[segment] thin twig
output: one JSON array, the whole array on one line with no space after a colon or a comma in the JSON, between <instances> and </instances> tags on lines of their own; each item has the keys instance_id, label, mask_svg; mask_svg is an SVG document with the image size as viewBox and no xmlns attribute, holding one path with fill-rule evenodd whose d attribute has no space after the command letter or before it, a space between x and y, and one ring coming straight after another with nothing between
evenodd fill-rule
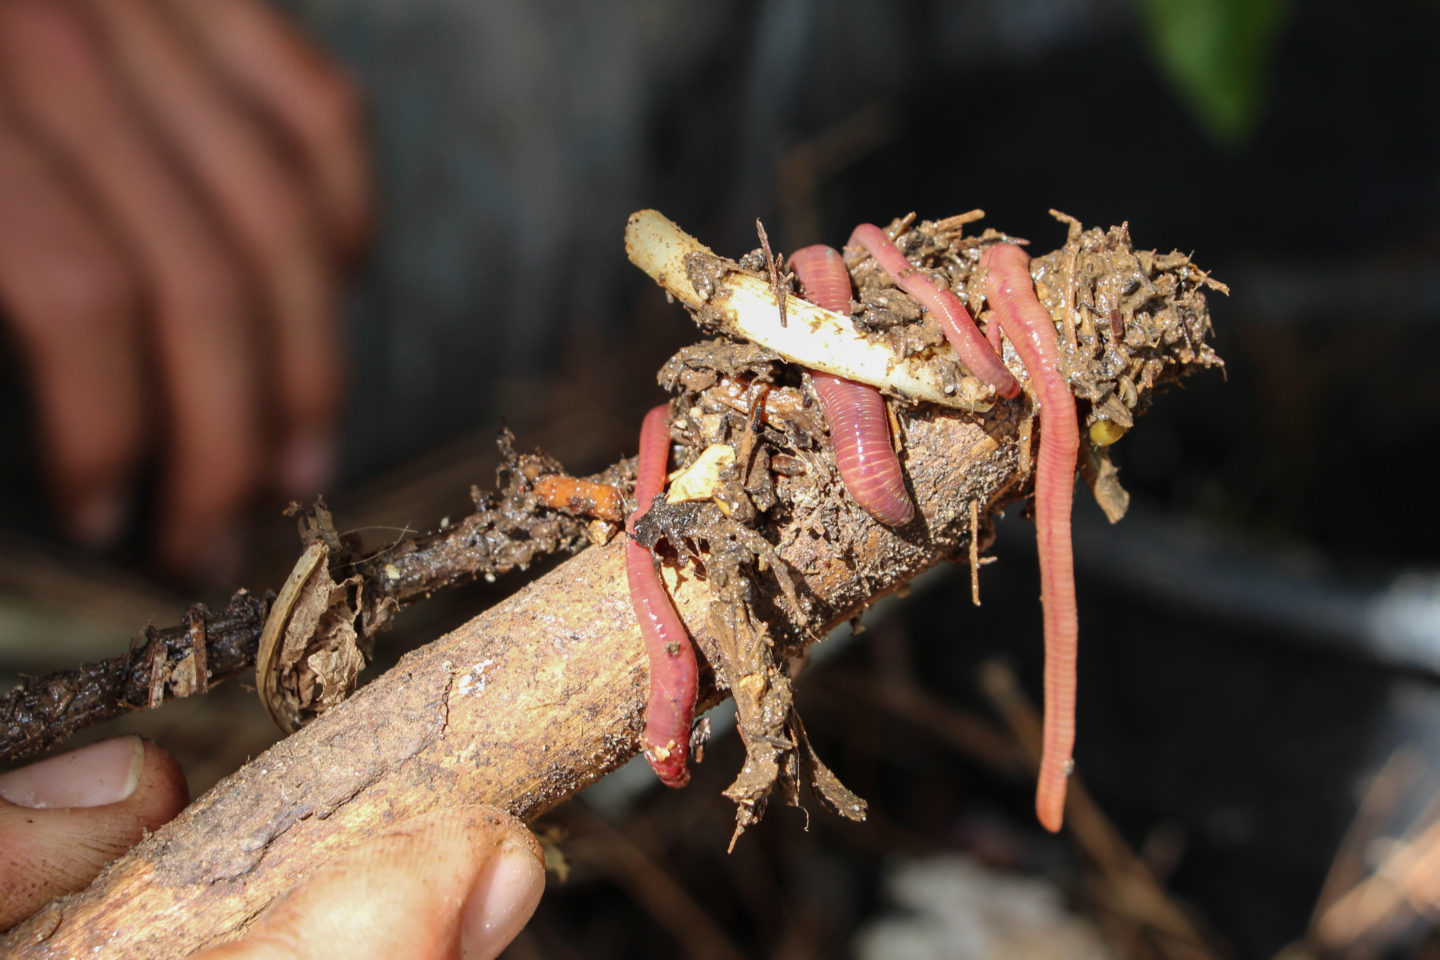
<instances>
[{"instance_id":1,"label":"thin twig","mask_svg":"<svg viewBox=\"0 0 1440 960\"><path fill-rule=\"evenodd\" d=\"M260 637L274 594L257 595L241 590L222 610L193 606L182 624L161 629L148 626L123 655L23 681L0 700L0 764L36 756L84 729L135 710L158 707L167 700L202 693L218 683L253 670ZM393 611L438 592L525 568L549 554L574 551L588 544L585 518L556 510L539 510L530 483L538 477L560 474L560 466L542 455L516 455L512 437L506 432L500 438L503 490L498 494L475 495L478 511L441 530L395 543L365 555L338 560L336 573L361 576L362 628L368 637L387 626ZM614 468L623 474L626 464Z\"/></svg>"},{"instance_id":2,"label":"thin twig","mask_svg":"<svg viewBox=\"0 0 1440 960\"><path fill-rule=\"evenodd\" d=\"M766 231L761 220L757 218L756 227L769 274L774 298L778 306L779 323L782 328L787 326L787 306L788 296L782 285L779 267L781 260L780 256L772 252Z\"/></svg>"}]
</instances>

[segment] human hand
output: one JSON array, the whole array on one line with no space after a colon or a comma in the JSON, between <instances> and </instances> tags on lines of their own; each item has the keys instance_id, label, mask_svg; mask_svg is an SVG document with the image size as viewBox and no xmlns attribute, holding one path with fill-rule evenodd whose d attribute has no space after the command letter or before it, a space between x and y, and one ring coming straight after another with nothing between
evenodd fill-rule
<instances>
[{"instance_id":1,"label":"human hand","mask_svg":"<svg viewBox=\"0 0 1440 960\"><path fill-rule=\"evenodd\" d=\"M177 570L200 564L216 575L235 562L238 509L266 481L290 497L308 495L325 483L334 459L332 428L342 389L341 349L335 313L337 270L368 235L372 201L356 91L348 79L267 4L251 0L6 0L0 3L0 309L29 368L55 502L73 535L90 546L107 546L125 527L137 467L151 450L161 453L159 559Z\"/></svg>"},{"instance_id":2,"label":"human hand","mask_svg":"<svg viewBox=\"0 0 1440 960\"><path fill-rule=\"evenodd\" d=\"M545 878L540 847L527 827L507 814L489 807L466 807L437 811L405 821L322 866L315 875L264 912L241 940L197 953L192 960L385 960L400 956L422 960L444 960L457 956L471 960L490 960L505 948L530 918L544 890Z\"/></svg>"},{"instance_id":3,"label":"human hand","mask_svg":"<svg viewBox=\"0 0 1440 960\"><path fill-rule=\"evenodd\" d=\"M196 954L206 960L297 960L391 958L495 957L532 915L545 886L543 859L534 837L522 823L494 808L472 806L435 811L397 824L328 862L260 916L241 940ZM109 861L181 810L188 794L178 766L161 748L134 737L122 737L0 775L0 930L9 927L59 895L83 887Z\"/></svg>"},{"instance_id":4,"label":"human hand","mask_svg":"<svg viewBox=\"0 0 1440 960\"><path fill-rule=\"evenodd\" d=\"M123 854L146 834L175 816L188 802L188 788L177 762L161 748L132 735L106 741L0 774L0 931L10 927L56 897L84 887L110 861Z\"/></svg>"}]
</instances>

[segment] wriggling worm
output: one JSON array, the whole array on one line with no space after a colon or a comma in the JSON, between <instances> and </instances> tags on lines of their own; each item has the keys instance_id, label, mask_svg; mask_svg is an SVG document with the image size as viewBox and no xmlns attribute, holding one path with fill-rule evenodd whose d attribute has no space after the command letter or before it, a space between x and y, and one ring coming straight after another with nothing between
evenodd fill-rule
<instances>
[{"instance_id":1,"label":"wriggling worm","mask_svg":"<svg viewBox=\"0 0 1440 960\"><path fill-rule=\"evenodd\" d=\"M830 431L840 477L853 499L878 521L895 527L906 523L914 516L914 506L906 490L902 468L891 444L885 400L875 388L816 370L809 371ZM840 253L828 246L814 245L796 251L788 258L808 300L828 310L848 314L851 294L850 277Z\"/></svg>"},{"instance_id":2,"label":"wriggling worm","mask_svg":"<svg viewBox=\"0 0 1440 960\"><path fill-rule=\"evenodd\" d=\"M1027 253L1010 243L989 247L979 262L989 270L985 295L1007 337L1011 340L1028 373L1039 404L1040 435L1033 497L1041 580L1045 646L1043 743L1035 806L1040 823L1053 832L1060 829L1075 735L1076 672L1078 631L1070 521L1079 438L1075 398L1059 366L1057 336L1051 315L1035 296Z\"/></svg>"},{"instance_id":3,"label":"wriggling worm","mask_svg":"<svg viewBox=\"0 0 1440 960\"><path fill-rule=\"evenodd\" d=\"M669 597L650 551L634 539L634 526L664 487L670 445L667 404L650 409L642 424L637 461L636 507L627 522L626 571L631 603L642 632L650 668L650 686L641 743L646 758L663 784L678 789L690 781L686 761L698 686L698 669L692 642Z\"/></svg>"},{"instance_id":4,"label":"wriggling worm","mask_svg":"<svg viewBox=\"0 0 1440 960\"><path fill-rule=\"evenodd\" d=\"M867 223L855 228L846 246L862 248L888 274L893 282L935 316L945 336L969 372L994 388L999 396L1009 399L1017 396L1020 389L1018 382L1005 366L998 353L998 339L989 342L980 332L966 307L952 291L940 287L923 272L911 264L880 227Z\"/></svg>"}]
</instances>

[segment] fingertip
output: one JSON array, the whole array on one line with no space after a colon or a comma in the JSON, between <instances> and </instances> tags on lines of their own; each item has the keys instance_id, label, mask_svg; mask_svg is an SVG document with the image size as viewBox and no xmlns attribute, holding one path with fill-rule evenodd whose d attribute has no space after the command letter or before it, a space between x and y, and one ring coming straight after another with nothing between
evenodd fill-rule
<instances>
[{"instance_id":1,"label":"fingertip","mask_svg":"<svg viewBox=\"0 0 1440 960\"><path fill-rule=\"evenodd\" d=\"M215 586L230 583L239 575L245 558L247 542L241 518L256 491L264 460L257 438L249 431L250 420L234 435L206 433L201 429L176 439L162 501L162 520L155 543L157 559L166 570L197 585Z\"/></svg>"},{"instance_id":2,"label":"fingertip","mask_svg":"<svg viewBox=\"0 0 1440 960\"><path fill-rule=\"evenodd\" d=\"M73 379L70 384L55 388L41 387L43 393L54 394L63 389L66 396L52 398L42 416L41 429L46 431L41 440L55 515L64 533L82 548L99 554L117 545L125 534L132 519L132 490L137 462L145 448L145 431L124 408L142 402L141 396L114 397L105 385L92 387Z\"/></svg>"},{"instance_id":3,"label":"fingertip","mask_svg":"<svg viewBox=\"0 0 1440 960\"><path fill-rule=\"evenodd\" d=\"M17 805L31 809L98 807L121 802L130 797L138 785L146 763L146 748L138 736L125 736L104 741L46 759L0 774L0 798Z\"/></svg>"},{"instance_id":4,"label":"fingertip","mask_svg":"<svg viewBox=\"0 0 1440 960\"><path fill-rule=\"evenodd\" d=\"M57 896L83 888L108 863L179 812L188 801L188 787L177 762L159 746L130 735L99 743L0 775L0 931L8 927Z\"/></svg>"},{"instance_id":5,"label":"fingertip","mask_svg":"<svg viewBox=\"0 0 1440 960\"><path fill-rule=\"evenodd\" d=\"M161 564L174 575L196 585L219 586L233 584L239 575L245 559L245 540L238 527L231 525L228 518L207 523L188 522L178 515L169 519L160 536L158 551Z\"/></svg>"},{"instance_id":6,"label":"fingertip","mask_svg":"<svg viewBox=\"0 0 1440 960\"><path fill-rule=\"evenodd\" d=\"M337 452L333 431L327 427L308 426L295 430L284 443L277 464L276 482L281 494L293 498L307 498L322 492L331 481L336 470Z\"/></svg>"},{"instance_id":7,"label":"fingertip","mask_svg":"<svg viewBox=\"0 0 1440 960\"><path fill-rule=\"evenodd\" d=\"M0 798L26 809L88 810L112 816L118 823L133 820L146 831L172 819L190 800L187 781L177 761L161 746L133 734L102 741L0 774Z\"/></svg>"},{"instance_id":8,"label":"fingertip","mask_svg":"<svg viewBox=\"0 0 1440 960\"><path fill-rule=\"evenodd\" d=\"M348 957L361 960L406 956L422 957L455 956L486 958L494 958L530 917L544 887L543 862L539 846L524 824L502 811L478 805L434 811L400 822L335 857L259 917L243 941L203 954L207 959L222 956Z\"/></svg>"},{"instance_id":9,"label":"fingertip","mask_svg":"<svg viewBox=\"0 0 1440 960\"><path fill-rule=\"evenodd\" d=\"M136 789L132 794L137 819L144 825L146 830L152 830L174 818L190 801L188 782L178 761L165 749L152 741L141 738L145 752L144 763Z\"/></svg>"},{"instance_id":10,"label":"fingertip","mask_svg":"<svg viewBox=\"0 0 1440 960\"><path fill-rule=\"evenodd\" d=\"M526 839L510 837L500 843L490 861L477 880L462 910L460 955L467 960L492 960L511 942L532 916L545 889L544 857L538 855L533 837L522 827Z\"/></svg>"},{"instance_id":11,"label":"fingertip","mask_svg":"<svg viewBox=\"0 0 1440 960\"><path fill-rule=\"evenodd\" d=\"M95 552L103 552L116 544L125 528L129 514L128 496L120 487L106 487L81 496L67 513L67 523L71 537L84 547Z\"/></svg>"}]
</instances>

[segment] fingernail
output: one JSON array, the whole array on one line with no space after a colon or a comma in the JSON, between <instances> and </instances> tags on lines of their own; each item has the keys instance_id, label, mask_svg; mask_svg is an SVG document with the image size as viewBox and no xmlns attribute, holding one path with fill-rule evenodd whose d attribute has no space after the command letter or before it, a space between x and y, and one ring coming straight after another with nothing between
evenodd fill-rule
<instances>
[{"instance_id":1,"label":"fingernail","mask_svg":"<svg viewBox=\"0 0 1440 960\"><path fill-rule=\"evenodd\" d=\"M0 775L0 797L19 806L35 809L103 806L125 800L135 790L145 763L145 747L142 738L131 735L105 741L20 768Z\"/></svg>"},{"instance_id":2,"label":"fingernail","mask_svg":"<svg viewBox=\"0 0 1440 960\"><path fill-rule=\"evenodd\" d=\"M467 960L490 960L500 954L531 917L544 890L545 878L543 865L532 850L506 841L479 877L467 900L461 920L461 957Z\"/></svg>"},{"instance_id":3,"label":"fingernail","mask_svg":"<svg viewBox=\"0 0 1440 960\"><path fill-rule=\"evenodd\" d=\"M293 497L309 497L321 492L332 479L337 456L331 430L319 428L305 428L292 435L285 444L279 459L278 484L285 495Z\"/></svg>"},{"instance_id":4,"label":"fingernail","mask_svg":"<svg viewBox=\"0 0 1440 960\"><path fill-rule=\"evenodd\" d=\"M107 489L90 495L79 503L70 515L70 530L73 537L84 546L95 551L101 551L113 546L121 534L127 515L127 499L118 489Z\"/></svg>"}]
</instances>

